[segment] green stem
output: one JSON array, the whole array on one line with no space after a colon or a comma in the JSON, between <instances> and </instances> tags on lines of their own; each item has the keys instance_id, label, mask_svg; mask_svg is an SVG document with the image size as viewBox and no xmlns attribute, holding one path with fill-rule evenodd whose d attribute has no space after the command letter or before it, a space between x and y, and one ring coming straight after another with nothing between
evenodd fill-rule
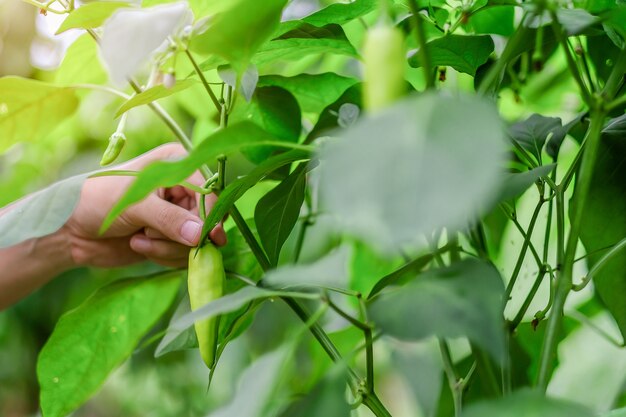
<instances>
[{"instance_id":1,"label":"green stem","mask_svg":"<svg viewBox=\"0 0 626 417\"><path fill-rule=\"evenodd\" d=\"M221 110L221 105L217 97L210 86L204 75L202 71L191 54L187 48L185 52L200 79L216 109L219 113Z\"/></svg>"},{"instance_id":2,"label":"green stem","mask_svg":"<svg viewBox=\"0 0 626 417\"><path fill-rule=\"evenodd\" d=\"M575 291L581 291L604 266L626 246L626 238L619 242L607 253L597 262L594 265L583 280L578 284L574 284L572 288Z\"/></svg>"},{"instance_id":3,"label":"green stem","mask_svg":"<svg viewBox=\"0 0 626 417\"><path fill-rule=\"evenodd\" d=\"M459 417L461 415L462 407L462 392L459 388L459 378L454 367L449 348L445 340L441 338L438 338L439 346L443 364L444 372L447 378L449 387L453 398L455 417Z\"/></svg>"},{"instance_id":4,"label":"green stem","mask_svg":"<svg viewBox=\"0 0 626 417\"><path fill-rule=\"evenodd\" d=\"M539 271L531 289L525 299L521 307L511 323L510 328L511 332L518 327L521 322L537 292L547 272L545 269Z\"/></svg>"},{"instance_id":5,"label":"green stem","mask_svg":"<svg viewBox=\"0 0 626 417\"><path fill-rule=\"evenodd\" d=\"M432 69L430 55L427 46L426 37L422 19L420 15L418 6L416 0L409 0L409 5L413 16L412 20L414 23L415 34L418 46L418 52L424 70L426 85L428 89L435 87L435 78Z\"/></svg>"}]
</instances>

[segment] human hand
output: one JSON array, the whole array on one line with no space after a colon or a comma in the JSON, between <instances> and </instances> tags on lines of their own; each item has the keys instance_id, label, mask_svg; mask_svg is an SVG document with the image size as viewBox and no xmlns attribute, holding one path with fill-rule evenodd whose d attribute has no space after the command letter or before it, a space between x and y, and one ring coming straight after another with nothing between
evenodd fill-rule
<instances>
[{"instance_id":1,"label":"human hand","mask_svg":"<svg viewBox=\"0 0 626 417\"><path fill-rule=\"evenodd\" d=\"M187 265L189 248L198 244L202 227L202 221L198 216L198 207L200 196L194 192L181 186L158 189L145 199L129 208L115 220L111 227L102 235L98 234L100 227L107 214L124 193L133 180L133 177L115 176L89 178L84 184L77 207L63 229L70 242L71 257L75 266L118 267L148 259L165 266L179 267ZM178 159L187 154L181 145L168 143L115 168L129 170L140 170L150 163L159 160ZM209 236L216 245L221 246L226 243L226 236L221 223L211 231ZM204 181L198 172L187 180L195 185L201 186ZM217 197L213 194L206 196L207 211L215 202Z\"/></svg>"}]
</instances>

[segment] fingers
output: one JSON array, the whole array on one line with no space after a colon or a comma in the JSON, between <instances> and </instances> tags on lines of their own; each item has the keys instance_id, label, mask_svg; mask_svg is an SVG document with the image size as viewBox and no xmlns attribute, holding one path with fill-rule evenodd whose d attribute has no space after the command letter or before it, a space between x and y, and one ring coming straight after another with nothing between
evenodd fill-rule
<instances>
[{"instance_id":1,"label":"fingers","mask_svg":"<svg viewBox=\"0 0 626 417\"><path fill-rule=\"evenodd\" d=\"M182 266L186 265L190 248L188 246L168 240L152 239L140 233L133 236L130 241L130 246L132 250L141 255L158 263L170 266Z\"/></svg>"},{"instance_id":2,"label":"fingers","mask_svg":"<svg viewBox=\"0 0 626 417\"><path fill-rule=\"evenodd\" d=\"M223 227L223 223L221 221L209 234L209 238L214 244L218 246L222 246L226 245L227 241L227 236L225 231ZM151 227L146 227L144 230L144 235L150 239L155 239L162 240L169 239L166 235Z\"/></svg>"},{"instance_id":3,"label":"fingers","mask_svg":"<svg viewBox=\"0 0 626 417\"><path fill-rule=\"evenodd\" d=\"M168 239L182 244L188 246L196 246L200 238L202 226L202 221L196 215L185 209L162 199L155 195L151 195L143 201L129 210L128 215L132 222L141 227L148 227L153 229Z\"/></svg>"}]
</instances>

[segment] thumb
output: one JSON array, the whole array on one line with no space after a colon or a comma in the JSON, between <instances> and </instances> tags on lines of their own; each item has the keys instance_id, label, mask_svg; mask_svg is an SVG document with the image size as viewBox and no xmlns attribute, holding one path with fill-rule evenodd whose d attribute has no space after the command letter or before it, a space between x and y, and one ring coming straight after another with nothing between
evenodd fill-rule
<instances>
[{"instance_id":1,"label":"thumb","mask_svg":"<svg viewBox=\"0 0 626 417\"><path fill-rule=\"evenodd\" d=\"M181 207L164 200L153 194L134 208L133 221L142 226L153 228L168 238L172 240L188 246L196 246L200 239L202 227L202 223L201 219L189 211Z\"/></svg>"}]
</instances>

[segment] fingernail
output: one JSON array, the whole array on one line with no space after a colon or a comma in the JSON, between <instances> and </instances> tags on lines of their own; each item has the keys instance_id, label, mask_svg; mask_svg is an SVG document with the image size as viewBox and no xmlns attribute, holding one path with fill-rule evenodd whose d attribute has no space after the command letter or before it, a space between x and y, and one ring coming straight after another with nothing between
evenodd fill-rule
<instances>
[{"instance_id":1,"label":"fingernail","mask_svg":"<svg viewBox=\"0 0 626 417\"><path fill-rule=\"evenodd\" d=\"M184 240L191 244L195 244L200 234L202 227L199 223L189 220L182 225L181 231L181 235Z\"/></svg>"}]
</instances>

